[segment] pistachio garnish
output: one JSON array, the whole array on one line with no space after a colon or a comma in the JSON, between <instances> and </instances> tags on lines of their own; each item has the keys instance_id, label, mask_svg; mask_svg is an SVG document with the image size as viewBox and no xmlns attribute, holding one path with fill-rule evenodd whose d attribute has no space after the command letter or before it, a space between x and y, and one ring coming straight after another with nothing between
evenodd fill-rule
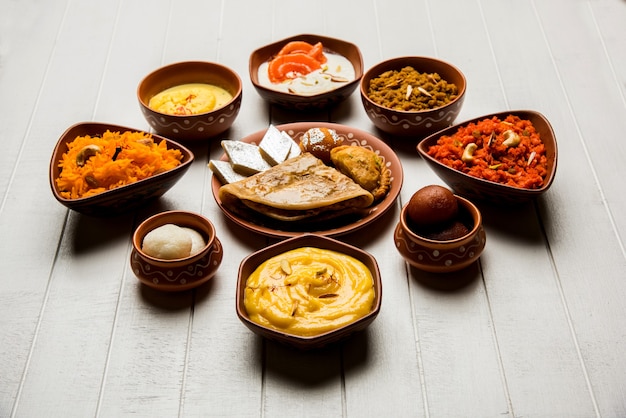
<instances>
[{"instance_id":1,"label":"pistachio garnish","mask_svg":"<svg viewBox=\"0 0 626 418\"><path fill-rule=\"evenodd\" d=\"M331 298L338 297L339 295L335 293L327 293L325 294L319 295L318 298L323 299L327 298Z\"/></svg>"}]
</instances>

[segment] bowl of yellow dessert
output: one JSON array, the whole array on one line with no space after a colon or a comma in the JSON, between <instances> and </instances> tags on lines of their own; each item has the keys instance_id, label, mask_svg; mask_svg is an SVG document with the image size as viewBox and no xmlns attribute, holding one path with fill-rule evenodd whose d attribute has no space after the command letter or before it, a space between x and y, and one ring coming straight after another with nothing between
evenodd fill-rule
<instances>
[{"instance_id":1,"label":"bowl of yellow dessert","mask_svg":"<svg viewBox=\"0 0 626 418\"><path fill-rule=\"evenodd\" d=\"M301 349L316 349L343 339L369 326L379 313L382 299L382 284L378 266L374 257L361 249L331 238L313 234L305 234L285 240L251 254L241 262L237 281L236 308L238 317L246 327L262 337Z\"/></svg>"},{"instance_id":2,"label":"bowl of yellow dessert","mask_svg":"<svg viewBox=\"0 0 626 418\"><path fill-rule=\"evenodd\" d=\"M137 90L137 96L143 115L151 126L158 134L181 141L190 141L207 139L221 134L230 128L239 113L242 97L242 81L236 72L221 64L202 61L187 61L172 64L159 68L146 76L140 83Z\"/></svg>"},{"instance_id":3,"label":"bowl of yellow dessert","mask_svg":"<svg viewBox=\"0 0 626 418\"><path fill-rule=\"evenodd\" d=\"M165 291L183 291L197 287L205 283L215 275L223 257L223 248L216 234L214 226L209 219L197 213L185 211L165 211L152 216L142 222L135 231L132 238L133 247L130 258L130 264L133 272L142 283L154 289Z\"/></svg>"}]
</instances>

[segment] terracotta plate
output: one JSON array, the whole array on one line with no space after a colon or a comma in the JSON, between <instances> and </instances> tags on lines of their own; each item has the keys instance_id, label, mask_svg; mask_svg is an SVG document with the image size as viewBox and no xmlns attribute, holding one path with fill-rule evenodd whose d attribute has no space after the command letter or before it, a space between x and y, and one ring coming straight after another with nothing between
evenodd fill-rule
<instances>
[{"instance_id":1,"label":"terracotta plate","mask_svg":"<svg viewBox=\"0 0 626 418\"><path fill-rule=\"evenodd\" d=\"M357 218L344 218L331 222L325 222L318 227L312 226L302 228L301 224L266 220L261 219L255 220L243 219L223 206L218 194L221 183L213 174L212 185L213 196L220 208L227 217L240 226L264 235L283 238L296 236L306 233L313 233L326 236L336 236L352 232L369 224L384 214L392 206L400 192L403 181L403 173L400 160L390 147L381 140L366 132L350 127L338 124L319 122L300 122L281 125L276 125L278 129L287 133L298 142L301 136L309 129L315 127L326 127L334 130L344 138L344 144L360 145L371 149L379 154L391 171L392 182L390 190L383 200L372 206L365 215ZM266 131L262 130L243 138L243 142L258 144L262 139ZM225 153L220 159L227 160Z\"/></svg>"}]
</instances>

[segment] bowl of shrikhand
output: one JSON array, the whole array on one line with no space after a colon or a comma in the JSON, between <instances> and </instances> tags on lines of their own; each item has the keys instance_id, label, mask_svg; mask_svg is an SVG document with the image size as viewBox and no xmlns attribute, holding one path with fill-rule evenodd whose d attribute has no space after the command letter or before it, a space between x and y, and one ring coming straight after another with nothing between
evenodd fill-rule
<instances>
[{"instance_id":1,"label":"bowl of shrikhand","mask_svg":"<svg viewBox=\"0 0 626 418\"><path fill-rule=\"evenodd\" d=\"M382 299L382 284L379 269L375 258L365 251L335 239L313 234L305 234L282 241L251 254L242 261L239 268L236 295L236 312L243 324L253 332L265 338L303 350L316 349L341 340L369 326L379 313Z\"/></svg>"},{"instance_id":2,"label":"bowl of shrikhand","mask_svg":"<svg viewBox=\"0 0 626 418\"><path fill-rule=\"evenodd\" d=\"M189 141L204 140L222 134L231 127L240 110L242 98L242 82L238 74L227 66L215 62L199 61L186 61L167 65L156 70L144 77L138 85L137 96L142 113L149 124L159 134L182 142Z\"/></svg>"},{"instance_id":3,"label":"bowl of shrikhand","mask_svg":"<svg viewBox=\"0 0 626 418\"><path fill-rule=\"evenodd\" d=\"M249 60L249 70L251 82L260 96L271 103L289 109L302 110L323 109L343 101L355 91L363 74L363 60L360 50L355 44L334 38L311 34L301 34L277 41L259 48L251 53Z\"/></svg>"},{"instance_id":4,"label":"bowl of shrikhand","mask_svg":"<svg viewBox=\"0 0 626 418\"><path fill-rule=\"evenodd\" d=\"M223 248L212 222L202 215L194 212L177 210L158 213L144 220L136 229L133 234L130 261L131 269L142 284L157 290L171 292L185 291L202 285L211 279L217 271L223 258Z\"/></svg>"}]
</instances>

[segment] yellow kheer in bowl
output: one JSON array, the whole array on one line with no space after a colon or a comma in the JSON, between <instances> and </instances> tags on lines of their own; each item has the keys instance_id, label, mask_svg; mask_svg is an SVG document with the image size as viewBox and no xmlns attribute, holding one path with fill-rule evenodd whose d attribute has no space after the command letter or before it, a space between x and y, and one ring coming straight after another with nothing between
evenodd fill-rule
<instances>
[{"instance_id":1,"label":"yellow kheer in bowl","mask_svg":"<svg viewBox=\"0 0 626 418\"><path fill-rule=\"evenodd\" d=\"M203 61L184 61L170 64L156 69L141 80L137 89L137 96L141 110L145 119L158 134L183 142L203 141L219 135L228 130L234 122L240 110L242 98L242 82L238 74L230 68L218 63Z\"/></svg>"},{"instance_id":2,"label":"yellow kheer in bowl","mask_svg":"<svg viewBox=\"0 0 626 418\"><path fill-rule=\"evenodd\" d=\"M237 288L237 312L241 321L254 332L267 338L302 349L317 348L344 338L351 334L368 326L379 313L382 296L382 286L378 267L374 258L364 251L334 239L312 234L306 234L286 240L257 252L242 261L240 266Z\"/></svg>"}]
</instances>

